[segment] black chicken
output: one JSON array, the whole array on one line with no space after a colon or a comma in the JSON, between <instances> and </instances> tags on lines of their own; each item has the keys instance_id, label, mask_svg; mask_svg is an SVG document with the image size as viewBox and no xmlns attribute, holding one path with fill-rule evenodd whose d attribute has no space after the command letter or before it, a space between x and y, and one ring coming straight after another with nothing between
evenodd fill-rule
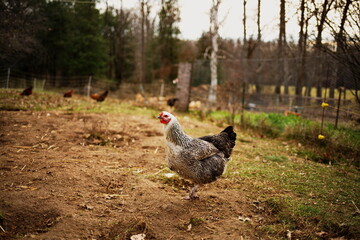
<instances>
[{"instance_id":1,"label":"black chicken","mask_svg":"<svg viewBox=\"0 0 360 240\"><path fill-rule=\"evenodd\" d=\"M64 93L63 97L66 98L71 98L73 94L74 90L72 89Z\"/></svg>"},{"instance_id":2,"label":"black chicken","mask_svg":"<svg viewBox=\"0 0 360 240\"><path fill-rule=\"evenodd\" d=\"M29 87L24 90L23 91L20 95L23 96L28 96L32 94L33 86L31 86Z\"/></svg>"},{"instance_id":3,"label":"black chicken","mask_svg":"<svg viewBox=\"0 0 360 240\"><path fill-rule=\"evenodd\" d=\"M175 104L179 99L177 98L171 98L167 100L167 105L171 107L173 107Z\"/></svg>"}]
</instances>

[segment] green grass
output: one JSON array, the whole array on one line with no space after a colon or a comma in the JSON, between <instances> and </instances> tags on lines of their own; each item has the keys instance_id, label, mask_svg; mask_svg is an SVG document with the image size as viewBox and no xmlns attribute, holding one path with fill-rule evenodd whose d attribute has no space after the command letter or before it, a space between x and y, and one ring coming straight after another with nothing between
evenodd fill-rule
<instances>
[{"instance_id":1,"label":"green grass","mask_svg":"<svg viewBox=\"0 0 360 240\"><path fill-rule=\"evenodd\" d=\"M360 176L358 170L350 166L333 166L305 160L298 153L297 147L280 148L276 141L270 144L265 140L256 139L258 149L245 149L246 154L242 153L235 155L230 163L225 177L229 178L236 182L240 181L245 185L252 185L255 193L249 195L259 196L270 213L275 216L275 220L264 227L264 231L285 235L286 230L301 229L308 234L312 231L325 231L334 236L344 235L353 236L360 234L360 216L354 216L355 210L352 200L358 207L360 203Z\"/></svg>"},{"instance_id":2,"label":"green grass","mask_svg":"<svg viewBox=\"0 0 360 240\"><path fill-rule=\"evenodd\" d=\"M237 126L238 140L224 177L231 182L230 188L237 190L257 201L273 219L263 224L262 230L276 239L285 239L287 231L293 231L293 239L318 239L317 233L325 232L328 238L345 236L349 238L355 238L360 235L360 216L356 212L356 206L360 207L360 180L359 169L352 164L347 164L358 150L354 147L359 146L359 136L357 130L343 127L336 130L330 125L326 125L324 129L328 135L325 141L319 141L317 137L319 129L318 123L293 116L286 117L278 114L257 114L247 113L247 123L254 124L257 128L249 126ZM221 126L217 121L226 122L227 112L208 113L207 118ZM186 130L199 136L218 131L211 129L194 128ZM264 134L264 129L269 132ZM346 153L341 151L351 151Z\"/></svg>"},{"instance_id":3,"label":"green grass","mask_svg":"<svg viewBox=\"0 0 360 240\"><path fill-rule=\"evenodd\" d=\"M284 239L288 230L293 232L294 239L318 239L316 234L325 232L328 238L345 236L349 238L355 238L360 235L360 216L356 212L356 206L360 206L360 180L359 169L351 163L353 157L360 149L358 131L344 126L336 130L330 125L325 125L324 130L328 137L323 141L319 141L317 137L320 125L315 122L293 116L284 116L277 114L257 114L247 113L247 124L254 124L255 127L250 126L237 126L238 141L224 177L232 183L231 188L252 197L254 201L260 201L262 206L274 219L263 224L262 230L278 239ZM207 117L203 121L210 118L216 125L224 126L217 121L226 122L226 118L229 114L225 112L220 111L212 113L207 113ZM187 128L187 132L200 136L218 130L197 128Z\"/></svg>"},{"instance_id":4,"label":"green grass","mask_svg":"<svg viewBox=\"0 0 360 240\"><path fill-rule=\"evenodd\" d=\"M320 122L313 121L291 115L287 116L275 113L261 113L245 112L243 118L243 123L240 122L241 117L239 114L235 115L234 122L241 130L253 134L263 135L270 138L279 138L287 140L294 140L298 141L302 144L309 146L309 151L312 151L310 159L326 163L330 162L333 164L344 163L360 167L360 128L358 127L340 125L336 130L333 124L325 123L322 130L322 134L326 139L320 140L317 138L321 131ZM206 119L217 123L218 126L223 126L226 124L233 124L230 120L230 114L225 111L214 111L206 114Z\"/></svg>"}]
</instances>

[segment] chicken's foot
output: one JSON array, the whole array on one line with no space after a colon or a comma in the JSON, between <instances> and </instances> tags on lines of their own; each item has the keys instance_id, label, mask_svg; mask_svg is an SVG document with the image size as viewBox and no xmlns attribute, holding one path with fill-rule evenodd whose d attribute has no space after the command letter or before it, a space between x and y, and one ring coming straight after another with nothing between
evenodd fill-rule
<instances>
[{"instance_id":1,"label":"chicken's foot","mask_svg":"<svg viewBox=\"0 0 360 240\"><path fill-rule=\"evenodd\" d=\"M190 191L188 196L184 197L185 200L194 200L199 198L198 194L197 196L197 191L200 186L201 185L195 185Z\"/></svg>"}]
</instances>

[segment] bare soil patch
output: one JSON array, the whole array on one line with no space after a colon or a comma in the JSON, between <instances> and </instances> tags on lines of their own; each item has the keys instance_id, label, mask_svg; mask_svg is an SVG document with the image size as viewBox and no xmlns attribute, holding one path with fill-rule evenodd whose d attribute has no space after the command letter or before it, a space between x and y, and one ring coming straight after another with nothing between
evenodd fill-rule
<instances>
[{"instance_id":1,"label":"bare soil patch","mask_svg":"<svg viewBox=\"0 0 360 240\"><path fill-rule=\"evenodd\" d=\"M161 128L156 119L150 117L132 116L117 114L91 114L56 112L3 111L0 114L1 135L0 166L0 212L2 216L0 223L4 230L0 230L0 239L13 239L17 238L57 240L64 239L130 239L132 235L145 234L147 239L269 239L257 230L266 217L249 195L244 191L227 187L231 182L224 177L200 190L200 200L190 202L181 198L187 193L188 183L178 178L167 180L159 177L166 167Z\"/></svg>"}]
</instances>

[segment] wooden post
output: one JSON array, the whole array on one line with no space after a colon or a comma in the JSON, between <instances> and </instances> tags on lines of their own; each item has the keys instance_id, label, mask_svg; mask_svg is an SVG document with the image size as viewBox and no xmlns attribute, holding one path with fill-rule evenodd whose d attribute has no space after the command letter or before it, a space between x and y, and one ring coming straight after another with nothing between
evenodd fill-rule
<instances>
[{"instance_id":1,"label":"wooden post","mask_svg":"<svg viewBox=\"0 0 360 240\"><path fill-rule=\"evenodd\" d=\"M243 81L242 90L242 101L241 116L241 123L243 126L244 122L244 118L245 102L246 87L246 83L244 82Z\"/></svg>"},{"instance_id":2,"label":"wooden post","mask_svg":"<svg viewBox=\"0 0 360 240\"><path fill-rule=\"evenodd\" d=\"M160 94L159 99L162 100L164 96L164 81L162 78L160 81L161 84L160 89Z\"/></svg>"},{"instance_id":3,"label":"wooden post","mask_svg":"<svg viewBox=\"0 0 360 240\"><path fill-rule=\"evenodd\" d=\"M89 78L87 90L87 95L89 98L90 94L91 86L92 76L89 76Z\"/></svg>"},{"instance_id":4,"label":"wooden post","mask_svg":"<svg viewBox=\"0 0 360 240\"><path fill-rule=\"evenodd\" d=\"M181 63L179 64L178 73L178 81L176 91L176 97L178 100L176 104L175 103L175 108L180 111L187 111L190 100L190 93L191 73L192 65L189 63Z\"/></svg>"},{"instance_id":5,"label":"wooden post","mask_svg":"<svg viewBox=\"0 0 360 240\"><path fill-rule=\"evenodd\" d=\"M341 96L342 92L342 88L341 87L337 90L339 91L338 103L336 115L335 125L335 129L337 129L339 114L340 108Z\"/></svg>"},{"instance_id":6,"label":"wooden post","mask_svg":"<svg viewBox=\"0 0 360 240\"><path fill-rule=\"evenodd\" d=\"M7 90L9 87L10 71L12 70L9 68L8 69L7 79L6 86Z\"/></svg>"},{"instance_id":7,"label":"wooden post","mask_svg":"<svg viewBox=\"0 0 360 240\"><path fill-rule=\"evenodd\" d=\"M43 79L42 87L42 91L44 91L45 83L46 83L46 79Z\"/></svg>"}]
</instances>

